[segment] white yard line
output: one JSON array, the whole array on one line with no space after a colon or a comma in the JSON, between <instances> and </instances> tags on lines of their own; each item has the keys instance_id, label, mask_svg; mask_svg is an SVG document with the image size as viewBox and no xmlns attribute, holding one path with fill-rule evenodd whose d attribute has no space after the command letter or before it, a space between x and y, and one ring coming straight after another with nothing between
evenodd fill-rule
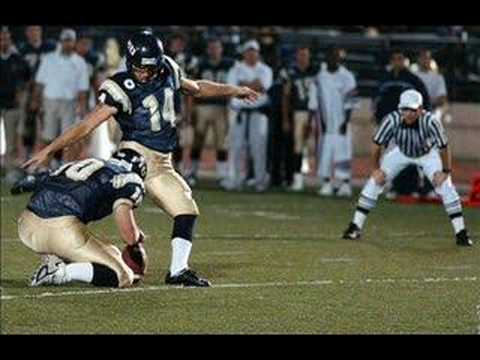
<instances>
[{"instance_id":1,"label":"white yard line","mask_svg":"<svg viewBox=\"0 0 480 360\"><path fill-rule=\"evenodd\" d=\"M471 269L472 266L470 265L456 265L451 266L440 266L434 267L434 269L439 270L453 270L451 271L460 270L464 270Z\"/></svg>"},{"instance_id":2,"label":"white yard line","mask_svg":"<svg viewBox=\"0 0 480 360\"><path fill-rule=\"evenodd\" d=\"M356 259L350 258L345 258L339 257L341 258L321 258L320 261L324 263L340 262L347 263L356 261Z\"/></svg>"},{"instance_id":3,"label":"white yard line","mask_svg":"<svg viewBox=\"0 0 480 360\"><path fill-rule=\"evenodd\" d=\"M476 307L476 312L478 323L477 330L476 328L477 332L477 335L480 335L480 301L479 303Z\"/></svg>"},{"instance_id":4,"label":"white yard line","mask_svg":"<svg viewBox=\"0 0 480 360\"><path fill-rule=\"evenodd\" d=\"M460 277L450 278L442 277L438 278L430 277L421 279L372 279L368 278L363 280L319 280L309 281L287 282L244 283L217 284L212 286L212 290L216 289L229 288L280 287L313 286L354 284L383 284L387 283L391 284L404 283L431 283L454 282L475 282L480 279L476 277ZM189 288L166 286L149 286L147 287L140 287L125 289L103 289L81 290L76 290L60 292L46 292L38 294L24 295L1 295L1 301L20 299L32 299L71 296L77 296L122 293L140 292L163 291L176 290L180 289L187 290L192 290L196 288Z\"/></svg>"}]
</instances>

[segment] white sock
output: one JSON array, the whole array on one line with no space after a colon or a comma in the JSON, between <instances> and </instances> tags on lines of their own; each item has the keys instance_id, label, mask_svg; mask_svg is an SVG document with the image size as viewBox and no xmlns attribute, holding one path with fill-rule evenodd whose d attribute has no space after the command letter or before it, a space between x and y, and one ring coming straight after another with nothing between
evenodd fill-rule
<instances>
[{"instance_id":1,"label":"white sock","mask_svg":"<svg viewBox=\"0 0 480 360\"><path fill-rule=\"evenodd\" d=\"M367 215L364 213L357 210L354 214L353 223L357 225L361 230L367 218Z\"/></svg>"},{"instance_id":2,"label":"white sock","mask_svg":"<svg viewBox=\"0 0 480 360\"><path fill-rule=\"evenodd\" d=\"M183 269L188 268L188 260L190 255L192 244L190 241L178 237L173 239L172 239L171 243L172 247L172 258L171 262L170 271L171 276L174 276Z\"/></svg>"},{"instance_id":3,"label":"white sock","mask_svg":"<svg viewBox=\"0 0 480 360\"><path fill-rule=\"evenodd\" d=\"M87 283L92 283L94 273L93 269L93 265L90 263L70 263L72 264L67 264L65 269L66 271L67 282L70 281L79 281Z\"/></svg>"},{"instance_id":4,"label":"white sock","mask_svg":"<svg viewBox=\"0 0 480 360\"><path fill-rule=\"evenodd\" d=\"M451 221L454 228L455 234L457 234L461 231L465 229L464 219L463 216L462 216L452 219Z\"/></svg>"}]
</instances>

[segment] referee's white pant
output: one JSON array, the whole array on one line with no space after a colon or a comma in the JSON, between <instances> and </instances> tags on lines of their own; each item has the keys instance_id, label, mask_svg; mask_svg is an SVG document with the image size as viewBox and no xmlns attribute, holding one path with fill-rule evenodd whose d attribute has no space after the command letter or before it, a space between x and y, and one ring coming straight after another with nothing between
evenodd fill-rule
<instances>
[{"instance_id":1,"label":"referee's white pant","mask_svg":"<svg viewBox=\"0 0 480 360\"><path fill-rule=\"evenodd\" d=\"M234 113L233 120L229 131L230 143L230 151L229 158L232 164L233 169L233 183L235 187L240 186L245 178L245 174L241 175L245 157L245 151L250 154L253 160L253 164L255 183L257 187L265 186L268 178L266 166L268 126L268 119L266 115L259 111L253 110L247 111L244 110Z\"/></svg>"},{"instance_id":2,"label":"referee's white pant","mask_svg":"<svg viewBox=\"0 0 480 360\"><path fill-rule=\"evenodd\" d=\"M403 169L409 165L417 165L428 178L431 182L433 179L433 175L437 172L442 171L442 162L438 150L432 148L430 152L421 157L415 158L408 157L401 152L398 146L395 147L383 157L380 168L386 175L386 181L393 180Z\"/></svg>"},{"instance_id":3,"label":"referee's white pant","mask_svg":"<svg viewBox=\"0 0 480 360\"><path fill-rule=\"evenodd\" d=\"M380 168L386 175L386 182L390 181L402 170L410 164L419 166L421 170L433 184L434 173L442 171L442 164L438 149L431 149L429 153L417 158L410 158L403 154L397 146L383 156ZM453 184L450 176L440 185L436 187L435 191L442 199L446 212L450 217L455 216L462 212L461 200ZM383 192L384 184L378 184L371 176L362 190L358 203L359 207L367 211L371 210L375 207L378 196Z\"/></svg>"}]
</instances>

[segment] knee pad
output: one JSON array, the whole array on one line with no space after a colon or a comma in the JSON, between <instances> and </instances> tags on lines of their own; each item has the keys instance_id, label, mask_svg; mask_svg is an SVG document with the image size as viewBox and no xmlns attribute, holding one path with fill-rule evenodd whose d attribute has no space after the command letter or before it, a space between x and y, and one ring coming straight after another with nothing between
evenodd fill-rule
<instances>
[{"instance_id":1,"label":"knee pad","mask_svg":"<svg viewBox=\"0 0 480 360\"><path fill-rule=\"evenodd\" d=\"M193 234L197 216L195 215L179 215L174 218L174 226L172 234L172 239L178 237L187 240L191 242L193 238Z\"/></svg>"}]
</instances>

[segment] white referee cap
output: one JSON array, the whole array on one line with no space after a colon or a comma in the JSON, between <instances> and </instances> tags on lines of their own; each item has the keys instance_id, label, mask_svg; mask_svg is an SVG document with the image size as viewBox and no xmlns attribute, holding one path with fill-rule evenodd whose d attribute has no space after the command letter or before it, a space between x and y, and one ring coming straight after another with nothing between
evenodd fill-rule
<instances>
[{"instance_id":1,"label":"white referee cap","mask_svg":"<svg viewBox=\"0 0 480 360\"><path fill-rule=\"evenodd\" d=\"M423 98L420 92L419 92L415 90L411 89L403 92L400 97L400 101L398 107L400 109L402 108L417 109L423 105Z\"/></svg>"}]
</instances>

